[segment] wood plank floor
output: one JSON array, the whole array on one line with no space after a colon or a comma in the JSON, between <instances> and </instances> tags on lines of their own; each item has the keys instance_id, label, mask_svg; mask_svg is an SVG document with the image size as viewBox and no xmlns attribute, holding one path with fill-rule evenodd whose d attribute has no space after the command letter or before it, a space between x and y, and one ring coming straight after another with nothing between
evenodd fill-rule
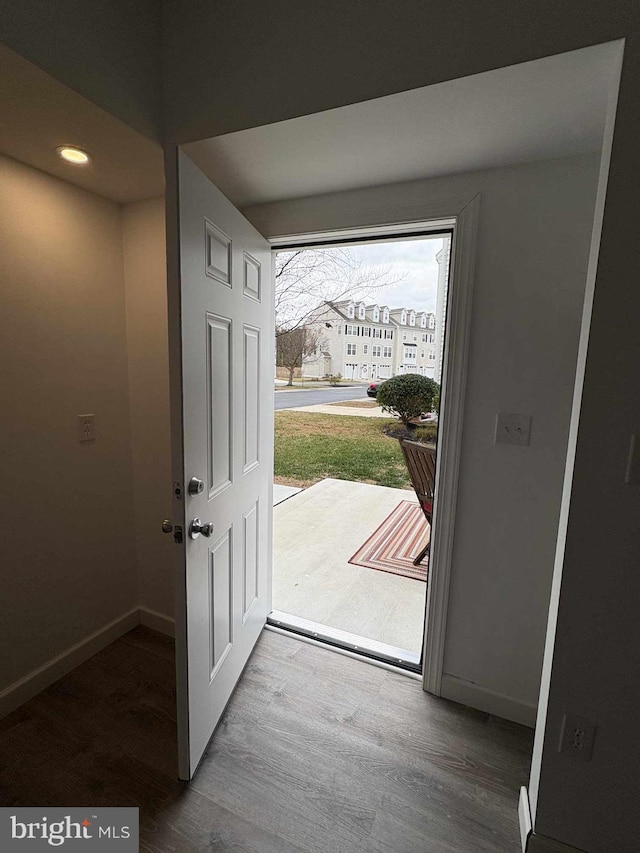
<instances>
[{"instance_id":1,"label":"wood plank floor","mask_svg":"<svg viewBox=\"0 0 640 853\"><path fill-rule=\"evenodd\" d=\"M527 729L422 693L419 682L271 632L264 632L192 784L176 782L175 699L172 641L143 627L135 629L0 722L0 805L133 805L141 808L141 850L157 853L210 850L225 853L419 853L518 853L517 801L519 786L527 782L533 734Z\"/></svg>"}]
</instances>

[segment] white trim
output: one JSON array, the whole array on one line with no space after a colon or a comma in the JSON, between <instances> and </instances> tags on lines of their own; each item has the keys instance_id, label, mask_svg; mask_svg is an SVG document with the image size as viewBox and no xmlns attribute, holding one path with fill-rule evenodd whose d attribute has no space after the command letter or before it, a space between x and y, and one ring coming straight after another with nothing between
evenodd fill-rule
<instances>
[{"instance_id":1,"label":"white trim","mask_svg":"<svg viewBox=\"0 0 640 853\"><path fill-rule=\"evenodd\" d=\"M536 717L536 706L490 690L475 683L443 673L441 677L441 697L485 712L501 718L534 728Z\"/></svg>"},{"instance_id":2,"label":"white trim","mask_svg":"<svg viewBox=\"0 0 640 853\"><path fill-rule=\"evenodd\" d=\"M52 684L139 624L141 619L137 606L81 640L0 692L0 719Z\"/></svg>"},{"instance_id":3,"label":"white trim","mask_svg":"<svg viewBox=\"0 0 640 853\"><path fill-rule=\"evenodd\" d=\"M451 251L451 261L445 344L441 398L442 417L440 421L433 515L433 536L430 555L423 657L424 689L435 695L442 695L441 690L452 561L466 386L469 332L471 318L473 277L480 197L476 194L458 214Z\"/></svg>"},{"instance_id":4,"label":"white trim","mask_svg":"<svg viewBox=\"0 0 640 853\"><path fill-rule=\"evenodd\" d=\"M139 624L171 637L175 637L175 622L174 618L144 606L139 606Z\"/></svg>"},{"instance_id":5,"label":"white trim","mask_svg":"<svg viewBox=\"0 0 640 853\"><path fill-rule=\"evenodd\" d=\"M532 827L528 793L526 786L520 787L520 793L518 807L518 811L521 847L522 853L526 853L527 849L528 840L532 832Z\"/></svg>"},{"instance_id":6,"label":"white trim","mask_svg":"<svg viewBox=\"0 0 640 853\"><path fill-rule=\"evenodd\" d=\"M345 210L341 211L342 221L339 228L299 233L291 232L267 237L274 249L292 243L313 246L319 243L328 245L332 242L342 244L350 240L370 237L377 242L382 237L393 239L395 235L405 235L414 233L418 236L427 230L450 229L455 225L455 216L464 209L469 199L454 198L441 201L430 201L419 204L386 206L353 211ZM443 210L448 212L443 217Z\"/></svg>"}]
</instances>

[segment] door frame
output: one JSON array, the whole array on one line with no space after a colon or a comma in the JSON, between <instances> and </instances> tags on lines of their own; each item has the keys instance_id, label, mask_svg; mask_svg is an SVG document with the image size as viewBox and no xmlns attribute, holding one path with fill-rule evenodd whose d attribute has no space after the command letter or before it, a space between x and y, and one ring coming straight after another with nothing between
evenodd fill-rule
<instances>
[{"instance_id":1,"label":"door frame","mask_svg":"<svg viewBox=\"0 0 640 853\"><path fill-rule=\"evenodd\" d=\"M309 246L341 242L369 236L378 239L453 227L443 359L441 406L444 415L440 424L436 473L436 499L434 505L429 583L427 590L423 652L423 690L441 696L449 596L450 591L462 438L476 245L481 193L471 195L370 209L342 209L333 228L265 235L274 250L295 244Z\"/></svg>"}]
</instances>

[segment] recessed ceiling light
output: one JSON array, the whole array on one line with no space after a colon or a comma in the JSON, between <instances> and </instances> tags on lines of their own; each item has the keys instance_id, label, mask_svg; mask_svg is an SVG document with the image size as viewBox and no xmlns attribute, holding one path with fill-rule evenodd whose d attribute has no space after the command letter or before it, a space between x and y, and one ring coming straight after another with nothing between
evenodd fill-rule
<instances>
[{"instance_id":1,"label":"recessed ceiling light","mask_svg":"<svg viewBox=\"0 0 640 853\"><path fill-rule=\"evenodd\" d=\"M75 165L83 165L88 163L90 159L89 155L81 149L71 146L61 146L57 148L58 155L66 161Z\"/></svg>"}]
</instances>

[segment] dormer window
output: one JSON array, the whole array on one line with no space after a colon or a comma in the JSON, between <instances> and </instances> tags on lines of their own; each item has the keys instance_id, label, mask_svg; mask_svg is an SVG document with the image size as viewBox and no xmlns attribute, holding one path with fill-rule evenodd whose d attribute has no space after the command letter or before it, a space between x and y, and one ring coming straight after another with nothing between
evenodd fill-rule
<instances>
[{"instance_id":1,"label":"dormer window","mask_svg":"<svg viewBox=\"0 0 640 853\"><path fill-rule=\"evenodd\" d=\"M350 319L353 319L355 316L355 307L354 303L349 303L347 310L347 314Z\"/></svg>"},{"instance_id":2,"label":"dormer window","mask_svg":"<svg viewBox=\"0 0 640 853\"><path fill-rule=\"evenodd\" d=\"M379 322L380 313L379 310L378 306L374 306L373 311L373 321L375 322Z\"/></svg>"},{"instance_id":3,"label":"dormer window","mask_svg":"<svg viewBox=\"0 0 640 853\"><path fill-rule=\"evenodd\" d=\"M435 317L432 313L429 317L428 326L431 330L435 328Z\"/></svg>"},{"instance_id":4,"label":"dormer window","mask_svg":"<svg viewBox=\"0 0 640 853\"><path fill-rule=\"evenodd\" d=\"M407 312L404 310L403 309L401 316L401 323L402 325L406 325L407 321Z\"/></svg>"},{"instance_id":5,"label":"dormer window","mask_svg":"<svg viewBox=\"0 0 640 853\"><path fill-rule=\"evenodd\" d=\"M420 315L420 324L421 328L426 328L426 324L427 320L426 313L425 315L424 313Z\"/></svg>"},{"instance_id":6,"label":"dormer window","mask_svg":"<svg viewBox=\"0 0 640 853\"><path fill-rule=\"evenodd\" d=\"M409 315L409 325L414 326L416 321L416 316L415 311L411 311Z\"/></svg>"},{"instance_id":7,"label":"dormer window","mask_svg":"<svg viewBox=\"0 0 640 853\"><path fill-rule=\"evenodd\" d=\"M364 303L360 303L358 307L358 319L360 320L364 320L365 318L365 307Z\"/></svg>"}]
</instances>

